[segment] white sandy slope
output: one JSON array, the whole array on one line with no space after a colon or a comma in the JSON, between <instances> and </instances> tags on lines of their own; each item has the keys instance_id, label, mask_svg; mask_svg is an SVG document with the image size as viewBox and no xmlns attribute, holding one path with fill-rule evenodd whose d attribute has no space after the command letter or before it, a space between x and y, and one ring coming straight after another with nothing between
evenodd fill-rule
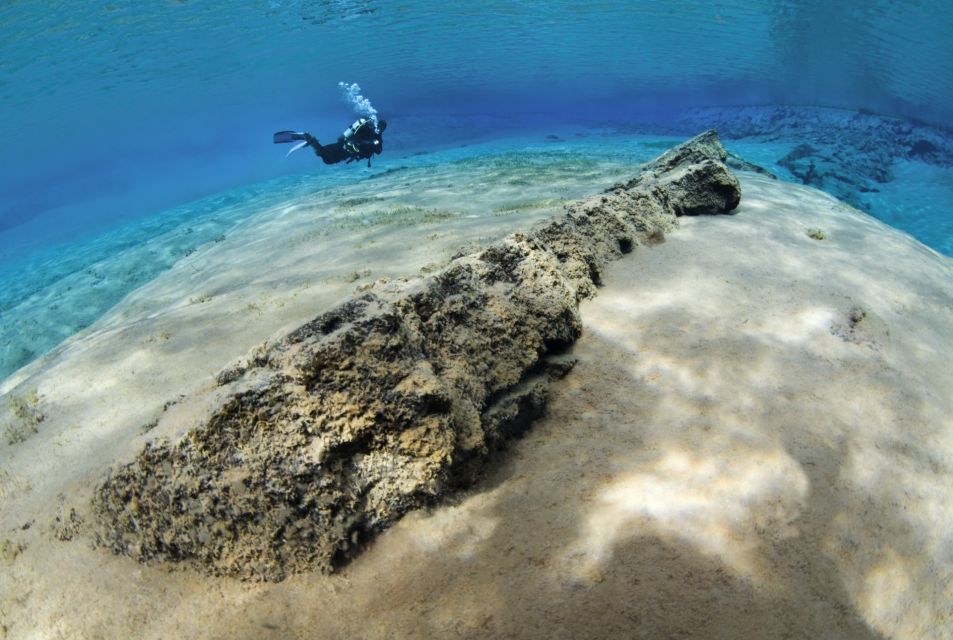
<instances>
[{"instance_id":1,"label":"white sandy slope","mask_svg":"<svg viewBox=\"0 0 953 640\"><path fill-rule=\"evenodd\" d=\"M62 543L51 536L50 519L65 505L84 513L90 490L109 464L130 458L149 436L136 429L156 412L155 400L186 372L203 381L193 399L173 408L188 425L219 362L237 356L222 323L249 302L219 298L220 312L189 323L189 342L161 354L167 370L142 381L130 373L149 355L119 347L157 332L121 323L101 335L127 361L70 365L69 352L31 372L48 404L50 423L25 443L3 450L2 537L27 548L6 560L0 579L0 614L7 636L21 638L610 638L629 637L766 638L953 638L953 265L949 259L816 191L741 173L744 197L736 216L689 219L662 245L641 248L611 267L604 289L583 307L585 333L574 349L580 364L555 387L548 415L506 453L481 484L447 505L405 517L337 576L299 575L278 584L251 584L147 566L91 548L85 537ZM826 240L809 239L808 228L823 229ZM69 406L69 421L56 410Z\"/></svg>"}]
</instances>

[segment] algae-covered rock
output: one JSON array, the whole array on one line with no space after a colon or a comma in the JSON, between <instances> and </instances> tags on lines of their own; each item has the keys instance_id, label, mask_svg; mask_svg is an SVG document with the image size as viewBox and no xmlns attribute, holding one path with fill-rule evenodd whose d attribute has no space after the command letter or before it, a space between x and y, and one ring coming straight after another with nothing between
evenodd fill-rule
<instances>
[{"instance_id":1,"label":"algae-covered rock","mask_svg":"<svg viewBox=\"0 0 953 640\"><path fill-rule=\"evenodd\" d=\"M676 213L723 213L738 205L738 183L724 165L724 151L713 130L673 149L646 167L641 176L606 193L567 205L565 215L529 233L513 235L481 251L457 257L441 269L409 281L382 284L299 327L240 366L223 371L217 379L227 392L204 420L178 441L149 444L133 461L114 470L97 489L94 504L101 544L139 560L183 561L209 573L272 580L306 569L333 570L369 537L405 514L477 479L487 459L544 412L550 381L569 372L573 362L563 354L580 334L579 300L596 292L605 263L676 227Z\"/></svg>"}]
</instances>

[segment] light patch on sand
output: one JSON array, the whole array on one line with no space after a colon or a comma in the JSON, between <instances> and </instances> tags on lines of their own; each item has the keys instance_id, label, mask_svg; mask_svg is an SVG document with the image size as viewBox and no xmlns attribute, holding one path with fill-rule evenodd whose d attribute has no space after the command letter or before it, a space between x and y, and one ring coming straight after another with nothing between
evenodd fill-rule
<instances>
[{"instance_id":1,"label":"light patch on sand","mask_svg":"<svg viewBox=\"0 0 953 640\"><path fill-rule=\"evenodd\" d=\"M931 613L927 604L919 602L919 598L915 596L915 583L909 571L909 560L898 555L895 551L888 549L884 556L865 574L863 591L860 595L859 602L872 626L882 632L901 632L904 637L924 638L932 627ZM923 620L928 626L917 624L916 620Z\"/></svg>"},{"instance_id":2,"label":"light patch on sand","mask_svg":"<svg viewBox=\"0 0 953 640\"><path fill-rule=\"evenodd\" d=\"M808 489L808 480L797 463L782 451L768 449L755 453L746 450L743 458L726 451L720 456L709 450L704 457L687 451L666 451L653 465L645 465L640 472L621 474L600 491L592 508L584 516L584 524L579 537L563 554L562 567L577 584L588 584L602 576L612 561L615 547L627 539L651 536L685 543L705 555L712 556L739 575L760 582L767 579L756 556L757 549L768 541L776 541L798 534L793 522L801 511Z\"/></svg>"},{"instance_id":3,"label":"light patch on sand","mask_svg":"<svg viewBox=\"0 0 953 640\"><path fill-rule=\"evenodd\" d=\"M879 437L873 443L859 442L852 448L839 480L850 493L862 499L849 505L835 520L825 543L827 552L841 559L845 569L844 578L856 593L857 603L873 627L886 634L907 637L944 637L936 634L953 623L953 543L953 532L948 525L953 519L953 504L945 494L937 491L936 479L953 477L947 447L938 448L922 443ZM889 505L889 511L875 521L858 526L877 503ZM923 585L936 585L927 590Z\"/></svg>"},{"instance_id":4,"label":"light patch on sand","mask_svg":"<svg viewBox=\"0 0 953 640\"><path fill-rule=\"evenodd\" d=\"M753 331L760 331L764 337L783 343L801 343L829 335L830 329L838 319L837 311L829 308L814 307L799 311L783 318L775 319L772 323L753 329Z\"/></svg>"},{"instance_id":5,"label":"light patch on sand","mask_svg":"<svg viewBox=\"0 0 953 640\"><path fill-rule=\"evenodd\" d=\"M433 554L444 554L467 561L472 560L479 549L494 534L499 519L455 507L447 507L429 514L423 522L416 517L408 520L408 534L419 551L426 555Z\"/></svg>"}]
</instances>

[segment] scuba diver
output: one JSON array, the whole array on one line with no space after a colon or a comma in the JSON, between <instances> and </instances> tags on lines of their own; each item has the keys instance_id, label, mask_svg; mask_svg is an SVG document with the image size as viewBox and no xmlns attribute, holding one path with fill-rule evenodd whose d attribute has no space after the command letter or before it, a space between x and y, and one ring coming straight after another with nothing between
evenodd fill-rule
<instances>
[{"instance_id":1,"label":"scuba diver","mask_svg":"<svg viewBox=\"0 0 953 640\"><path fill-rule=\"evenodd\" d=\"M383 152L382 134L388 124L382 119L376 122L366 118L360 118L340 136L336 142L328 145L321 145L317 139L308 132L284 131L275 132L272 141L276 144L282 143L299 142L288 152L287 156L303 147L308 146L312 147L316 155L322 158L324 164L334 164L342 161L351 162L357 160L367 159L368 167L371 167L371 156Z\"/></svg>"}]
</instances>

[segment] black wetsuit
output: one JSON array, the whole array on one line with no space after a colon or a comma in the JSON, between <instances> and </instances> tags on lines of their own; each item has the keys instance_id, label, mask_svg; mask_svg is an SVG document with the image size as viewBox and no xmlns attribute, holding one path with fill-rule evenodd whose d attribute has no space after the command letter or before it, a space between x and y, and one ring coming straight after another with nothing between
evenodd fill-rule
<instances>
[{"instance_id":1,"label":"black wetsuit","mask_svg":"<svg viewBox=\"0 0 953 640\"><path fill-rule=\"evenodd\" d=\"M332 164L343 161L350 161L366 159L371 167L371 156L382 152L383 147L382 138L382 130L375 129L374 123L370 120L363 119L358 121L333 144L321 145L314 137L309 137L308 144L314 149L316 154L327 164Z\"/></svg>"}]
</instances>

